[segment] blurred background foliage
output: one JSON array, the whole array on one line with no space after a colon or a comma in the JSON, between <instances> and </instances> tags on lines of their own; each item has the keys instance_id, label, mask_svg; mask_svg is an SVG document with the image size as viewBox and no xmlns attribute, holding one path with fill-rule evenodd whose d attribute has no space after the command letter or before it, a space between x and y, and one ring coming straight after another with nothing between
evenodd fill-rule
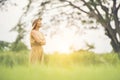
<instances>
[{"instance_id":1,"label":"blurred background foliage","mask_svg":"<svg viewBox=\"0 0 120 80\"><path fill-rule=\"evenodd\" d=\"M51 23L44 23L44 28L46 32L50 32L49 35L53 35L57 33L59 29L60 28L55 29L50 31L51 26L56 25L60 25L61 23L62 22L67 21L67 26L64 26L68 28L70 27L68 26L73 26L78 29L76 31L80 36L80 23L82 23L82 25L84 28L88 26L83 26L84 24L88 24L89 26L88 30L89 29L99 29L100 26L97 25L101 25L104 29L104 34L110 39L110 43L112 47L114 52L120 53L120 40L119 42L120 34L120 18L119 14L120 10L120 1L118 0L81 0L44 0L26 0L27 2L23 9L23 12L20 17L17 23L16 24L10 31L14 31L18 33L16 38L15 43L17 43L22 40L25 36L26 32L26 29L24 29L28 26L28 22L33 22L32 21L33 19L37 17L43 17L44 20L45 16L53 12L54 14L54 10L59 13L57 13L53 15L49 15L51 16L50 20L47 20ZM8 5L17 6L18 6L17 3L11 0L0 0L0 9L6 9ZM23 19L27 19L27 16L31 14L33 12L34 12L29 20L30 21L26 21ZM68 7L70 9L65 9ZM34 10L34 9L36 9L35 13ZM17 47L17 44L13 44L16 45ZM64 19L65 18L67 19Z\"/></svg>"},{"instance_id":2,"label":"blurred background foliage","mask_svg":"<svg viewBox=\"0 0 120 80\"><path fill-rule=\"evenodd\" d=\"M83 0L80 1L76 0L71 1L67 0L47 0L39 2L40 4L38 5L39 9L32 17L31 19L33 19L33 17L39 16L41 17L45 12L55 9L64 8L67 6L71 6L69 7L73 10L72 13L68 14L67 15L66 11L61 12L61 10L58 16L58 14L56 15L50 20L52 24L58 22L56 23L60 23L61 20L62 22L61 16L67 16L67 19L70 24L71 25L76 23L70 23L72 22L76 21L74 20L81 21L82 21L83 25L85 23L99 23L105 28L105 32L107 36L111 39L111 44L113 47L113 49L114 51L119 53L120 49L120 43L116 37L117 37L116 34L120 35L119 28L119 19L118 13L120 5L118 1L114 0L109 2L108 0L105 0L107 2L104 2L104 0L92 0L89 1ZM32 12L32 7L31 7L33 3L37 3L37 0L28 0L28 4L25 6L24 11L15 27L10 30L18 32L18 35L15 41L11 43L4 41L0 41L0 65L4 65L11 66L21 64L27 64L29 63L28 59L30 51L29 50L27 47L22 41L25 35L26 29L25 31L26 22L22 22L25 16L29 14L31 9ZM118 54L112 52L108 54L95 54L94 52L90 52L89 50L94 48L94 45L91 45L87 44L88 48L86 51L82 50L78 51L76 51L68 55L69 54L60 54L57 52L56 52L52 54L45 54L45 58L44 63L47 65L67 66L72 65L82 65L80 64L88 65L104 64L106 65L111 64L109 65L119 64L120 62ZM17 6L16 4L8 0L0 0L0 5L1 9L5 9L8 3L9 4ZM80 15L82 14L80 13L85 13L89 15L87 16L90 20L91 21L82 20ZM115 21L115 29L112 29L112 25L110 25L111 20L112 21ZM77 3L81 2L80 3L82 2L84 7L80 7L77 5L75 4ZM99 11L98 6L106 13L102 14L102 12L100 15ZM111 6L106 6L103 4L107 4L110 3L110 2L114 4ZM58 3L63 5L61 6L51 7L57 5ZM84 8L85 6L88 8L88 11L85 11ZM48 10L47 8L48 4L50 6ZM106 12L111 9L110 13ZM79 26L80 25L77 25L78 27L77 27L79 31ZM93 21L93 17L95 20L97 21ZM96 28L90 28L93 29L98 29ZM108 13L109 15L109 16L107 15ZM117 8L116 6L117 4ZM59 15L59 19L58 17ZM108 19L109 17L109 21ZM49 27L48 25L47 27ZM78 16L75 16L76 15Z\"/></svg>"},{"instance_id":3,"label":"blurred background foliage","mask_svg":"<svg viewBox=\"0 0 120 80\"><path fill-rule=\"evenodd\" d=\"M53 54L47 54L47 52L44 56L44 62L43 64L47 66L57 66L62 67L75 66L86 65L84 66L95 65L118 65L120 64L120 60L117 54L113 53L105 54L95 54L95 53L83 50L79 50L81 51L77 51L70 54L61 54L57 52L56 52ZM0 51L0 65L10 67L12 67L16 65L29 65L29 55L30 51L28 50L23 50L18 52L8 51Z\"/></svg>"},{"instance_id":4,"label":"blurred background foliage","mask_svg":"<svg viewBox=\"0 0 120 80\"><path fill-rule=\"evenodd\" d=\"M17 42L9 43L11 42L0 41L0 51L17 51L18 52L24 50L28 50L27 46L21 41L19 41L16 43Z\"/></svg>"},{"instance_id":5,"label":"blurred background foliage","mask_svg":"<svg viewBox=\"0 0 120 80\"><path fill-rule=\"evenodd\" d=\"M21 65L25 66L29 66L29 55L30 51L27 47L22 41L24 37L26 32L25 27L27 23L22 20L31 12L34 7L33 6L34 3L38 3L37 0L28 0L28 4L24 7L24 11L15 27L10 30L12 31L16 31L18 34L16 40L12 43L4 41L0 41L0 80L16 80L16 78L19 80L47 80L98 80L120 80L119 74L120 70L120 55L118 54L120 51L120 42L118 37L117 39L117 34L120 38L120 20L118 16L118 12L120 7L119 0L86 0L72 0L74 1L67 0L44 0L38 5L39 9L32 17L31 20L34 17L43 15L43 13L54 9L58 9L61 8L60 11L59 16L58 14L56 15L50 20L52 24L59 24L61 20L61 17L67 16L68 23L71 23L67 25L69 25L74 24L77 28L79 32L79 25L76 25L76 23L73 23L75 20L80 21L84 24L100 23L104 28L105 32L105 35L109 37L111 40L111 44L113 48L114 52L101 54L97 54L93 52L90 52L90 49L92 49L96 46L92 45L87 44L88 48L87 50L83 50L75 51L69 54L67 54L56 52L52 53L54 54L44 53L44 58L43 65L35 67L35 68L24 67L20 68ZM9 4L17 6L17 4L16 3L12 3L11 0L0 0L0 8L1 10L5 10L7 6L7 4ZM65 6L70 6L73 11L69 14L66 13L67 11L60 12L63 11L61 9L67 7ZM81 16L80 16L82 12L83 12L89 15L87 17L91 20L87 20L81 19ZM111 23L113 20L115 23L115 29L113 29ZM94 26L92 26L88 29L98 29L98 27ZM104 12L104 14L100 12L98 7L102 7L101 8ZM59 3L64 5L54 7L52 7ZM80 2L81 3L82 1L83 5L77 5L75 4ZM109 6L109 1L112 2L112 6ZM87 12L84 8L85 7L89 8ZM62 67L67 69L61 69L56 67ZM48 10L46 6L50 6ZM46 30L49 26L47 24ZM95 20L97 21L93 21L93 17ZM84 65L85 67L80 67ZM18 67L13 67L15 66L20 66ZM72 66L72 68L69 67ZM42 66L45 65L44 67Z\"/></svg>"}]
</instances>

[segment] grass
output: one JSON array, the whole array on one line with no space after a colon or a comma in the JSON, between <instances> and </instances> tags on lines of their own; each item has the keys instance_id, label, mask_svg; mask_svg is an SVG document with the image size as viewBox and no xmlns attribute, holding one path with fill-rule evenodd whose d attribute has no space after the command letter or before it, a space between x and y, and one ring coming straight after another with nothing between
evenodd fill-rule
<instances>
[{"instance_id":1,"label":"grass","mask_svg":"<svg viewBox=\"0 0 120 80\"><path fill-rule=\"evenodd\" d=\"M33 65L28 64L28 55L29 51L14 52L10 51L11 52L7 51L9 52L4 52L0 53L0 80L120 80L120 75L119 77L120 71L120 59L119 59L117 54L112 53L106 54L94 54L93 52L83 51L75 52L71 54L57 54L59 53L51 54L46 54L45 57L44 63L40 65L37 64Z\"/></svg>"},{"instance_id":2,"label":"grass","mask_svg":"<svg viewBox=\"0 0 120 80\"><path fill-rule=\"evenodd\" d=\"M0 80L120 80L120 75L119 77L120 69L120 65L112 66L109 65L109 66L104 65L94 66L93 65L89 66L82 66L84 65L78 66L74 66L64 67L43 65L34 65L30 66L30 65L28 66L14 66L13 68L0 66Z\"/></svg>"}]
</instances>

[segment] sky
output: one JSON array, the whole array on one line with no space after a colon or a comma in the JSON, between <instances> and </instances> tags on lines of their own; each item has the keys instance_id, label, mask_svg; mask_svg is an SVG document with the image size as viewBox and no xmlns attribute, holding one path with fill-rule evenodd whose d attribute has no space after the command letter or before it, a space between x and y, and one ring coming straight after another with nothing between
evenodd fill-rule
<instances>
[{"instance_id":1,"label":"sky","mask_svg":"<svg viewBox=\"0 0 120 80\"><path fill-rule=\"evenodd\" d=\"M57 34L55 34L52 38L48 36L44 36L46 37L46 45L44 47L44 51L47 53L59 52L64 53L70 53L72 50L87 49L86 42L95 46L95 49L91 50L97 53L104 53L112 51L112 47L110 45L110 40L106 35L105 37L103 28L101 28L98 30L86 30L81 28L80 33L83 35L75 34L74 28L68 29L64 27L67 25L67 22L64 22L59 25L57 25L57 26L61 32ZM10 29L14 27L18 21L23 12L22 8L27 4L26 0L16 0L16 4L18 4L18 6L9 6L8 4L7 10L4 10L0 11L0 40L11 42L13 42L15 40L17 33L15 32L10 32ZM28 25L29 27L27 28L27 32L26 36L23 41L24 41L24 42L28 47L29 49L30 47L29 38L29 34L31 30L31 26L29 25ZM46 22L49 17L50 16L46 15L44 17L43 23ZM45 34L47 33L44 33L45 31L42 32ZM84 33L86 34L83 34Z\"/></svg>"}]
</instances>

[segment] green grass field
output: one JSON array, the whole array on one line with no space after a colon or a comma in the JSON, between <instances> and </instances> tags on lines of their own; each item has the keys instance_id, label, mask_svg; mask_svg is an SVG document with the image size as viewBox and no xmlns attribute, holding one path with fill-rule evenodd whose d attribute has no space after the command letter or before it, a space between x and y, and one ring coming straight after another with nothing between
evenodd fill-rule
<instances>
[{"instance_id":1,"label":"green grass field","mask_svg":"<svg viewBox=\"0 0 120 80\"><path fill-rule=\"evenodd\" d=\"M45 56L44 63L40 65L41 64L33 64L35 65L28 64L28 53L30 52L24 51L16 53L17 52L4 52L0 53L0 80L120 80L120 60L117 54L113 53L105 54L93 54L95 53L85 51L75 52L71 54L57 54L59 53L51 54L46 54Z\"/></svg>"},{"instance_id":2,"label":"green grass field","mask_svg":"<svg viewBox=\"0 0 120 80\"><path fill-rule=\"evenodd\" d=\"M119 77L120 71L120 65L114 66L107 66L103 65L99 66L74 66L64 67L54 66L38 65L33 65L31 66L14 66L13 68L7 67L2 67L1 65L0 70L0 80L120 80L120 75Z\"/></svg>"}]
</instances>

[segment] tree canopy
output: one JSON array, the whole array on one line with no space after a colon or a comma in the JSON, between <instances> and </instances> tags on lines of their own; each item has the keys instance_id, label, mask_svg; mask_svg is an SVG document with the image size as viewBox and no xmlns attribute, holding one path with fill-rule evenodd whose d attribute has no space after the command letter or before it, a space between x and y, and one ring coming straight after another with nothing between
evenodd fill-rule
<instances>
[{"instance_id":1,"label":"tree canopy","mask_svg":"<svg viewBox=\"0 0 120 80\"><path fill-rule=\"evenodd\" d=\"M46 0L42 1L36 0L28 0L28 4L27 4L23 14L19 20L17 25L12 29L10 30L14 30L18 32L19 33L17 38L16 41L17 42L23 38L24 37L26 22L22 21L23 18L27 16L25 15L29 15L29 14L35 7L34 3L36 3L37 7L36 7L37 9L33 16L31 19L31 22L35 16L40 17L42 17L49 12L58 11L58 15L57 12L55 15L53 12L54 16L50 19L51 24L55 24L59 23L64 19L59 17L64 17L66 16L67 21L68 19L68 24L71 25L75 25L78 29L79 31L79 24L76 24L76 21L89 24L98 23L103 27L105 31L105 35L108 36L111 41L111 45L114 51L116 52L120 52L120 14L120 1L118 0ZM4 0L0 2L2 4L3 4L8 0ZM84 19L83 15L87 15L87 19L88 20ZM94 29L92 28L96 29L97 28L95 24L95 26L90 28ZM69 9L68 11L66 8L67 6ZM63 10L64 9L66 10Z\"/></svg>"}]
</instances>

